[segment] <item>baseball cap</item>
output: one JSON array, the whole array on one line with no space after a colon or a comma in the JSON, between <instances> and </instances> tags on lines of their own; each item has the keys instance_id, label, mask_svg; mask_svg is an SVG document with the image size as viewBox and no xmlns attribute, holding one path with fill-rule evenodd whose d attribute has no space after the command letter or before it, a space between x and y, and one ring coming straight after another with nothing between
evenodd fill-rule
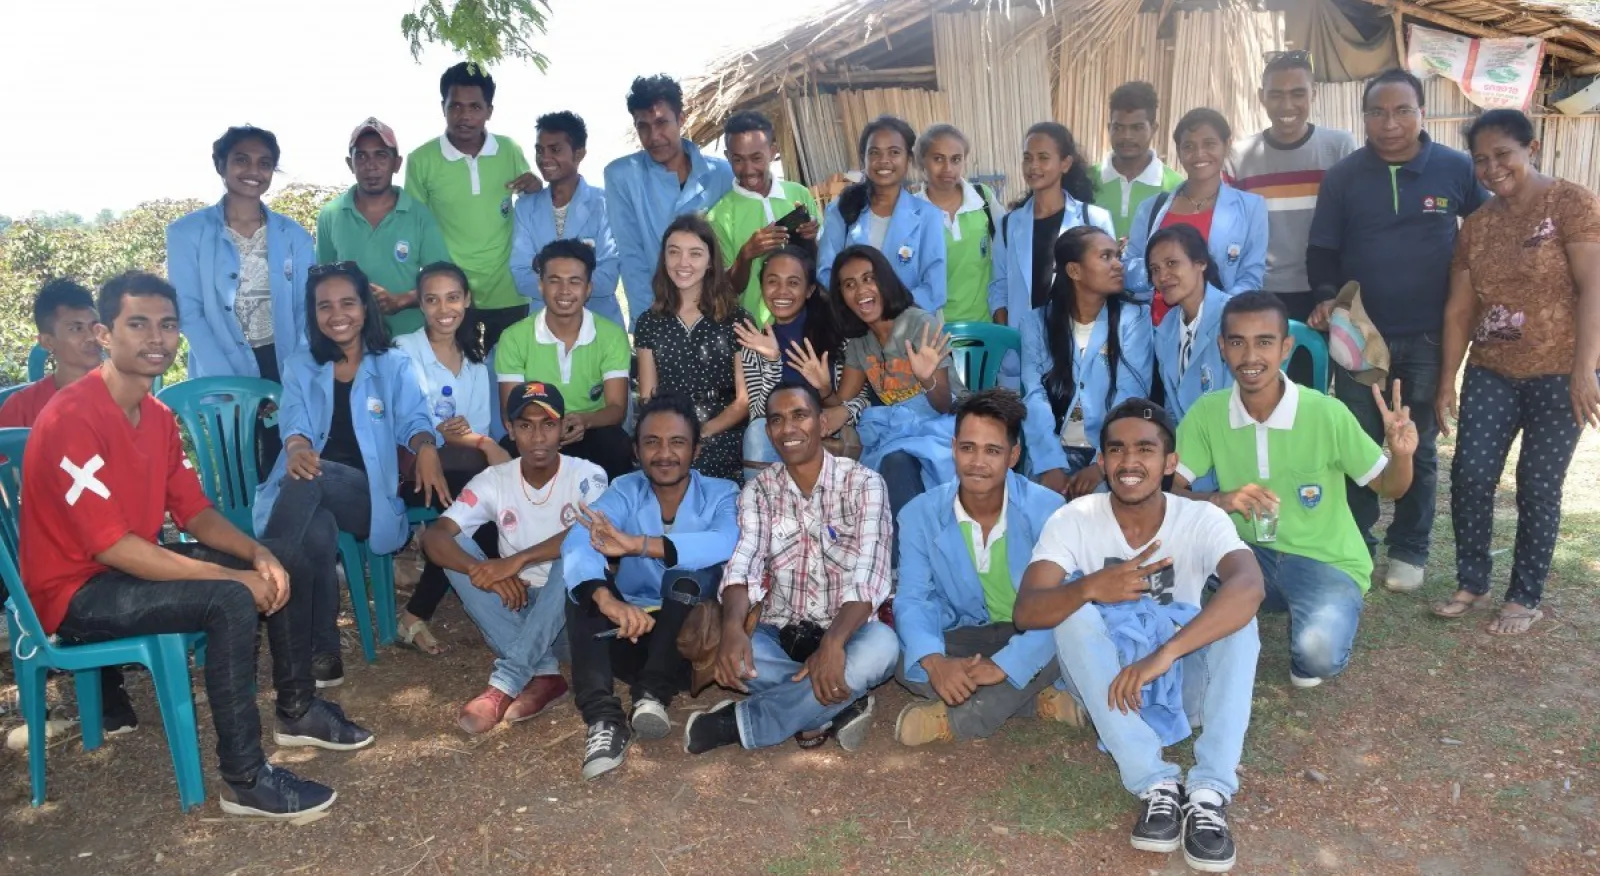
<instances>
[{"instance_id":1,"label":"baseball cap","mask_svg":"<svg viewBox=\"0 0 1600 876\"><path fill-rule=\"evenodd\" d=\"M1375 385L1385 380L1391 364L1390 353L1386 343L1368 316L1362 303L1359 283L1353 281L1345 284L1336 298L1334 308L1329 316L1328 339L1330 357L1341 367L1348 371L1357 382L1367 385Z\"/></svg>"},{"instance_id":2,"label":"baseball cap","mask_svg":"<svg viewBox=\"0 0 1600 876\"><path fill-rule=\"evenodd\" d=\"M564 400L560 392L556 387L540 381L525 382L513 391L507 402L506 413L508 420L515 421L528 406L537 405L553 418L560 420L564 415Z\"/></svg>"},{"instance_id":3,"label":"baseball cap","mask_svg":"<svg viewBox=\"0 0 1600 876\"><path fill-rule=\"evenodd\" d=\"M353 150L360 137L369 132L377 134L385 145L392 149L399 149L393 129L374 117L369 117L354 129L350 137L348 149Z\"/></svg>"},{"instance_id":4,"label":"baseball cap","mask_svg":"<svg viewBox=\"0 0 1600 876\"><path fill-rule=\"evenodd\" d=\"M1169 443L1175 445L1175 437L1176 429L1170 414L1166 409L1152 401L1141 397L1132 397L1120 403L1107 413L1101 432L1101 446L1102 452L1110 431L1109 426L1118 420L1127 419L1139 419L1154 423L1164 433Z\"/></svg>"}]
</instances>

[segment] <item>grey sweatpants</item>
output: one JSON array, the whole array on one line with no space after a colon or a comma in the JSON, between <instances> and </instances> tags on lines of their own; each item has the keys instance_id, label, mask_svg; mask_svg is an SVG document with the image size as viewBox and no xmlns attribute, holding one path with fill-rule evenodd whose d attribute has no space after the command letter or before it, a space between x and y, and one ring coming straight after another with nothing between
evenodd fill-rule
<instances>
[{"instance_id":1,"label":"grey sweatpants","mask_svg":"<svg viewBox=\"0 0 1600 876\"><path fill-rule=\"evenodd\" d=\"M950 728L959 740L986 738L994 733L1009 717L1033 717L1036 696L1059 678L1059 661L1052 660L1022 689L1014 688L1008 681L980 687L963 704L949 709ZM944 633L946 657L965 658L977 655L991 657L1007 644L1016 631L1009 622L949 630ZM939 696L930 683L912 681L906 678L903 662L895 675L900 684L918 696L936 700Z\"/></svg>"}]
</instances>

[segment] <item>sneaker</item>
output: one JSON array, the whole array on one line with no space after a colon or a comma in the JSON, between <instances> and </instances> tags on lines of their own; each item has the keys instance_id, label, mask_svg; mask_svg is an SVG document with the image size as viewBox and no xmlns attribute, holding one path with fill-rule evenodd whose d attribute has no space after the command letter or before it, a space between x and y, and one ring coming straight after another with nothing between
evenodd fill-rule
<instances>
[{"instance_id":1,"label":"sneaker","mask_svg":"<svg viewBox=\"0 0 1600 876\"><path fill-rule=\"evenodd\" d=\"M600 721L588 726L585 755L582 767L582 775L585 780L593 780L623 765L631 740L630 731L626 726L612 721Z\"/></svg>"},{"instance_id":2,"label":"sneaker","mask_svg":"<svg viewBox=\"0 0 1600 876\"><path fill-rule=\"evenodd\" d=\"M1065 691L1052 687L1046 688L1037 695L1035 701L1035 709L1036 717L1041 720L1061 722L1073 727L1082 727L1088 724L1088 715L1076 698Z\"/></svg>"},{"instance_id":3,"label":"sneaker","mask_svg":"<svg viewBox=\"0 0 1600 876\"><path fill-rule=\"evenodd\" d=\"M374 738L370 732L350 721L338 705L321 699L314 699L306 712L297 719L289 720L279 714L274 735L274 742L281 747L309 746L338 751L347 751L363 748L371 744Z\"/></svg>"},{"instance_id":4,"label":"sneaker","mask_svg":"<svg viewBox=\"0 0 1600 876\"><path fill-rule=\"evenodd\" d=\"M248 785L226 782L219 803L224 814L231 815L287 819L327 809L336 801L336 791L324 785L300 778L285 768L264 764L258 773L254 782Z\"/></svg>"},{"instance_id":5,"label":"sneaker","mask_svg":"<svg viewBox=\"0 0 1600 876\"><path fill-rule=\"evenodd\" d=\"M904 708L897 718L895 729L895 737L901 744L913 747L936 742L955 742L955 736L950 726L948 708L940 699L912 703Z\"/></svg>"},{"instance_id":6,"label":"sneaker","mask_svg":"<svg viewBox=\"0 0 1600 876\"><path fill-rule=\"evenodd\" d=\"M643 740L652 740L664 738L671 733L671 723L665 708L658 700L647 695L642 697L634 703L630 721L633 733Z\"/></svg>"},{"instance_id":7,"label":"sneaker","mask_svg":"<svg viewBox=\"0 0 1600 876\"><path fill-rule=\"evenodd\" d=\"M1140 796L1145 805L1132 831L1131 844L1135 849L1159 853L1170 853L1177 850L1182 843L1183 821L1181 816L1182 796L1181 790L1176 783L1167 782L1158 785Z\"/></svg>"},{"instance_id":8,"label":"sneaker","mask_svg":"<svg viewBox=\"0 0 1600 876\"><path fill-rule=\"evenodd\" d=\"M684 735L684 748L688 754L702 754L720 747L741 744L734 707L736 701L732 698L721 701L709 709L694 712L686 721Z\"/></svg>"},{"instance_id":9,"label":"sneaker","mask_svg":"<svg viewBox=\"0 0 1600 876\"><path fill-rule=\"evenodd\" d=\"M124 688L117 686L102 691L102 725L104 735L108 737L120 736L132 732L138 728L138 719L130 700Z\"/></svg>"},{"instance_id":10,"label":"sneaker","mask_svg":"<svg viewBox=\"0 0 1600 876\"><path fill-rule=\"evenodd\" d=\"M1225 818L1225 805L1191 800L1184 805L1184 851L1186 863L1194 870L1210 873L1225 873L1231 871L1236 859L1235 845Z\"/></svg>"},{"instance_id":11,"label":"sneaker","mask_svg":"<svg viewBox=\"0 0 1600 876\"><path fill-rule=\"evenodd\" d=\"M875 702L874 697L868 696L857 700L835 715L832 722L833 732L841 747L847 751L855 751L865 744L871 723Z\"/></svg>"},{"instance_id":12,"label":"sneaker","mask_svg":"<svg viewBox=\"0 0 1600 876\"><path fill-rule=\"evenodd\" d=\"M495 728L506 716L510 707L513 703L513 698L497 688L491 686L463 706L458 716L458 724L464 732L470 735L479 735Z\"/></svg>"},{"instance_id":13,"label":"sneaker","mask_svg":"<svg viewBox=\"0 0 1600 876\"><path fill-rule=\"evenodd\" d=\"M1319 677L1310 677L1300 676L1291 669L1290 680L1293 687L1301 689L1307 689L1316 687L1322 683L1323 679Z\"/></svg>"},{"instance_id":14,"label":"sneaker","mask_svg":"<svg viewBox=\"0 0 1600 876\"><path fill-rule=\"evenodd\" d=\"M1425 579L1425 568L1417 565L1391 558L1388 562L1386 574L1384 581L1384 588L1392 592L1412 592L1422 587Z\"/></svg>"},{"instance_id":15,"label":"sneaker","mask_svg":"<svg viewBox=\"0 0 1600 876\"><path fill-rule=\"evenodd\" d=\"M314 654L312 662L312 674L317 688L321 689L341 686L344 680L342 661L341 655L335 653L330 654Z\"/></svg>"},{"instance_id":16,"label":"sneaker","mask_svg":"<svg viewBox=\"0 0 1600 876\"><path fill-rule=\"evenodd\" d=\"M504 720L510 723L517 723L533 718L545 710L549 705L567 695L570 687L560 674L535 676L510 705L504 713Z\"/></svg>"}]
</instances>

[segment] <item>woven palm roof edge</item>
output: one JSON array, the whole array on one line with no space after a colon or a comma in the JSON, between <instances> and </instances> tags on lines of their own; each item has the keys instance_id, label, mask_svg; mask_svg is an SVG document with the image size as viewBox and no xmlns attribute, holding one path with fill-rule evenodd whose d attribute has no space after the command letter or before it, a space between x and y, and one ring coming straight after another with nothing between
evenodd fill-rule
<instances>
[{"instance_id":1,"label":"woven palm roof edge","mask_svg":"<svg viewBox=\"0 0 1600 876\"><path fill-rule=\"evenodd\" d=\"M1042 23L1057 22L1075 31L1090 22L1105 22L1108 15L1127 16L1138 10L1140 0L846 0L797 23L775 40L729 53L714 61L707 73L687 81L685 135L704 144L719 133L721 124L733 111L762 96L773 98L791 84L800 84L867 45L940 12L985 10L1002 14L1031 7L1054 13ZM1375 6L1400 11L1423 23L1449 26L1451 19L1467 26L1455 28L1478 35L1531 36L1546 40L1547 53L1557 65L1586 74L1600 72L1600 50L1600 2L1562 2L1558 0L1364 0Z\"/></svg>"}]
</instances>

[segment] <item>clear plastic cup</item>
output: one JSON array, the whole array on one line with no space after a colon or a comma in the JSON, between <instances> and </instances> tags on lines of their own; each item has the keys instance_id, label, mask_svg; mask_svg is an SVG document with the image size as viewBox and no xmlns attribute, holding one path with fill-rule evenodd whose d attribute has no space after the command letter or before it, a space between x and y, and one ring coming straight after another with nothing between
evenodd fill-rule
<instances>
[{"instance_id":1,"label":"clear plastic cup","mask_svg":"<svg viewBox=\"0 0 1600 876\"><path fill-rule=\"evenodd\" d=\"M1254 529L1255 540L1258 544L1276 542L1278 525L1278 513L1276 508L1268 510L1256 510L1251 517Z\"/></svg>"}]
</instances>

